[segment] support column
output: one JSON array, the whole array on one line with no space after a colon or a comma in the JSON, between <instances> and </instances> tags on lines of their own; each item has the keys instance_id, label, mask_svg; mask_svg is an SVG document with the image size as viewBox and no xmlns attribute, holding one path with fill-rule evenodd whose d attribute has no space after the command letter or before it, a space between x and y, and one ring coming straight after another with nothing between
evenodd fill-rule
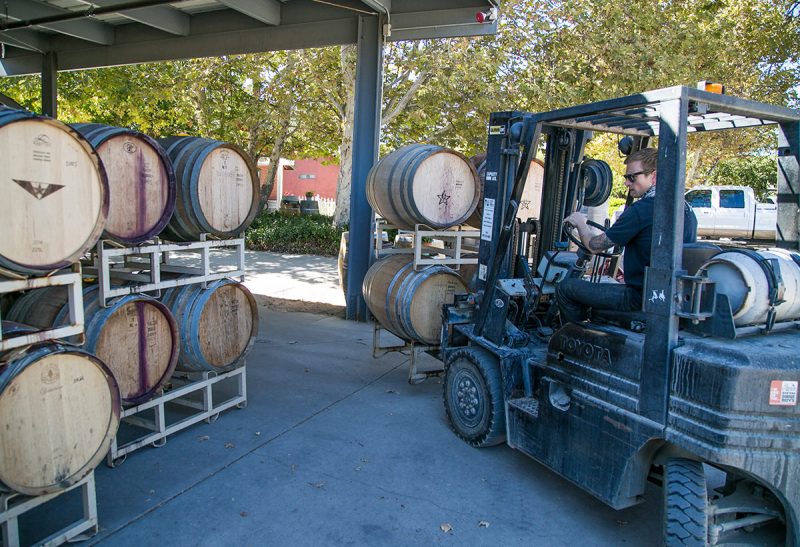
<instances>
[{"instance_id":1,"label":"support column","mask_svg":"<svg viewBox=\"0 0 800 547\"><path fill-rule=\"evenodd\" d=\"M381 111L383 60L383 46L382 21L380 16L359 16L358 53L356 74L355 107L352 174L350 201L349 246L347 285L346 318L352 320L365 321L367 314L366 305L362 295L361 286L369 265L373 212L366 199L366 180L370 169L377 161L379 154L379 140Z\"/></svg>"},{"instance_id":2,"label":"support column","mask_svg":"<svg viewBox=\"0 0 800 547\"><path fill-rule=\"evenodd\" d=\"M682 257L684 213L683 198L685 186L688 99L684 90L680 98L662 104L659 134L657 187L652 232L651 264L646 271L644 291L644 307L647 319L647 333L644 342L639 405L640 415L664 426L666 422L672 353L677 344L678 334L678 318L675 314L676 304L676 276Z\"/></svg>"},{"instance_id":3,"label":"support column","mask_svg":"<svg viewBox=\"0 0 800 547\"><path fill-rule=\"evenodd\" d=\"M41 96L42 100L42 114L57 118L57 57L55 52L46 52L43 57L42 72L42 92Z\"/></svg>"}]
</instances>

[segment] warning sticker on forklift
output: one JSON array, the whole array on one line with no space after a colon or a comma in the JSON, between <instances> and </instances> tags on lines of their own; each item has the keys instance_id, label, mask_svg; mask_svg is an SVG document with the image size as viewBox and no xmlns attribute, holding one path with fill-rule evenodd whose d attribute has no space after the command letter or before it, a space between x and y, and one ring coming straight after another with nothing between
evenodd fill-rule
<instances>
[{"instance_id":1,"label":"warning sticker on forklift","mask_svg":"<svg viewBox=\"0 0 800 547\"><path fill-rule=\"evenodd\" d=\"M480 264L479 267L479 271L478 276L480 280L485 281L486 281L488 268L485 264Z\"/></svg>"},{"instance_id":2,"label":"warning sticker on forklift","mask_svg":"<svg viewBox=\"0 0 800 547\"><path fill-rule=\"evenodd\" d=\"M795 406L797 403L798 387L798 381L786 381L774 380L771 382L770 389L769 404L779 406Z\"/></svg>"},{"instance_id":3,"label":"warning sticker on forklift","mask_svg":"<svg viewBox=\"0 0 800 547\"><path fill-rule=\"evenodd\" d=\"M501 125L498 125L494 126L490 126L489 131L489 135L504 135L505 133L505 126Z\"/></svg>"},{"instance_id":4,"label":"warning sticker on forklift","mask_svg":"<svg viewBox=\"0 0 800 547\"><path fill-rule=\"evenodd\" d=\"M487 241L492 241L492 233L494 214L495 200L490 198L485 198L484 201L482 221L481 232L481 239Z\"/></svg>"}]
</instances>

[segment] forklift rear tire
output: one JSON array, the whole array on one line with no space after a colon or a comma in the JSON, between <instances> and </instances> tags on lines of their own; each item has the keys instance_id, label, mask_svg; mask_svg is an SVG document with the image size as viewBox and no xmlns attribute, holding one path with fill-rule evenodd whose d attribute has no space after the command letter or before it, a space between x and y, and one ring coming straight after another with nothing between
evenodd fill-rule
<instances>
[{"instance_id":1,"label":"forklift rear tire","mask_svg":"<svg viewBox=\"0 0 800 547\"><path fill-rule=\"evenodd\" d=\"M498 360L492 355L484 350L476 348L457 350L451 357L445 367L444 394L445 409L453 431L461 438L469 444L476 447L486 447L500 444L505 441L505 415L501 374Z\"/></svg>"},{"instance_id":2,"label":"forklift rear tire","mask_svg":"<svg viewBox=\"0 0 800 547\"><path fill-rule=\"evenodd\" d=\"M664 530L664 543L665 547L686 546L706 546L708 538L708 495L706 481L702 463L691 460L674 458L667 461L663 468Z\"/></svg>"}]
</instances>

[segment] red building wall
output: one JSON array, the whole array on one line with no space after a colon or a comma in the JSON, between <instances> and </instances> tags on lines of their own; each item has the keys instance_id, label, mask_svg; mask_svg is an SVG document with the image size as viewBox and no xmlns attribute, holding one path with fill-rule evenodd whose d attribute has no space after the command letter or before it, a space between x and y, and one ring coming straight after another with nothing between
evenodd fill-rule
<instances>
[{"instance_id":1,"label":"red building wall","mask_svg":"<svg viewBox=\"0 0 800 547\"><path fill-rule=\"evenodd\" d=\"M323 164L324 159L304 159L295 161L293 170L285 169L283 173L283 195L293 195L303 198L308 190L323 198L335 198L339 168L338 164ZM273 200L277 199L277 184L273 189L269 199ZM266 166L261 168L266 171Z\"/></svg>"}]
</instances>

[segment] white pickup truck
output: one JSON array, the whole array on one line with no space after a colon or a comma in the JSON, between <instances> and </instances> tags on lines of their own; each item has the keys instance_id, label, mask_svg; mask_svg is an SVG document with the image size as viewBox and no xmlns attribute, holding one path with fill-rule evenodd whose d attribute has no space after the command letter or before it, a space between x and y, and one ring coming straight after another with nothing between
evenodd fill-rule
<instances>
[{"instance_id":1,"label":"white pickup truck","mask_svg":"<svg viewBox=\"0 0 800 547\"><path fill-rule=\"evenodd\" d=\"M698 237L713 238L725 238L755 240L776 240L777 207L775 203L758 203L752 188L744 186L698 186L686 192L685 199L693 208L698 221Z\"/></svg>"}]
</instances>

